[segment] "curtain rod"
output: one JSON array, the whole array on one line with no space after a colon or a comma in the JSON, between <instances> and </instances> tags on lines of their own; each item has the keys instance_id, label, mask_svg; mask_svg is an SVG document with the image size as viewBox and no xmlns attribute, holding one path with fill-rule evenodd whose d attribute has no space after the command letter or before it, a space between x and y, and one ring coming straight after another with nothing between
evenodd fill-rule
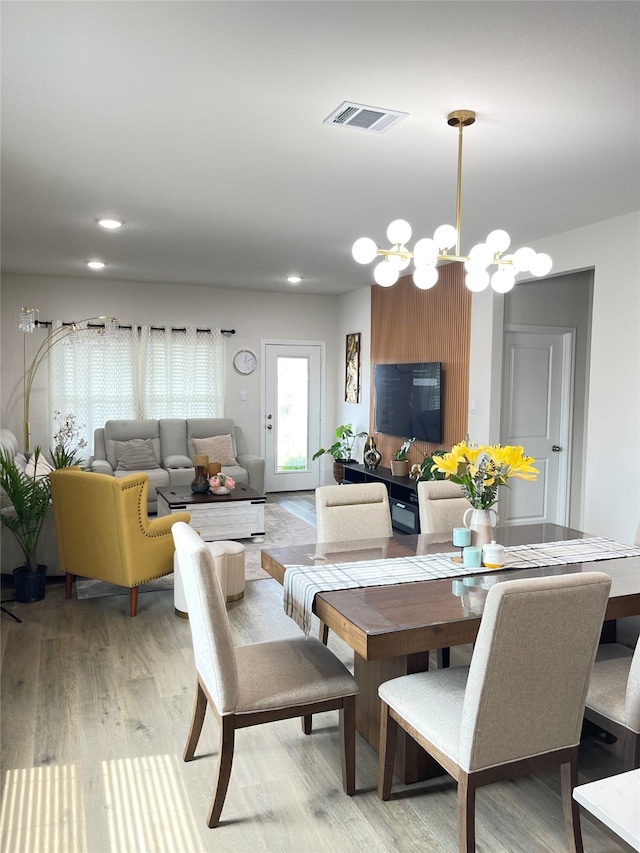
<instances>
[{"instance_id":1,"label":"curtain rod","mask_svg":"<svg viewBox=\"0 0 640 853\"><path fill-rule=\"evenodd\" d=\"M220 333L226 336L232 336L236 334L236 329L221 329ZM51 321L35 321L35 326L50 327L53 325ZM104 328L104 324L90 323L86 325L89 328ZM163 326L150 326L151 330L158 331L163 331L167 328ZM171 327L171 331L178 332L186 331L186 327ZM196 332L210 332L211 328L197 328ZM118 328L125 329L132 329L132 325L119 325ZM63 322L63 325L73 325L72 321L68 322ZM140 325L136 329L141 330Z\"/></svg>"}]
</instances>

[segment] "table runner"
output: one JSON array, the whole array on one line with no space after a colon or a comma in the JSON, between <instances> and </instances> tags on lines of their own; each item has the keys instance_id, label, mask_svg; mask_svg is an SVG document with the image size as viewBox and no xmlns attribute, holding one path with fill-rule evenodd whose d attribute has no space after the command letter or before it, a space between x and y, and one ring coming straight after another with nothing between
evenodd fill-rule
<instances>
[{"instance_id":1,"label":"table runner","mask_svg":"<svg viewBox=\"0 0 640 853\"><path fill-rule=\"evenodd\" d=\"M452 552L434 554L310 566L292 566L285 569L283 602L285 611L302 629L307 638L310 632L313 602L316 594L320 592L466 576L491 571L484 567L468 568L452 561ZM640 547L626 545L600 536L555 542L505 547L505 567L499 571L511 569L525 569L640 556Z\"/></svg>"}]
</instances>

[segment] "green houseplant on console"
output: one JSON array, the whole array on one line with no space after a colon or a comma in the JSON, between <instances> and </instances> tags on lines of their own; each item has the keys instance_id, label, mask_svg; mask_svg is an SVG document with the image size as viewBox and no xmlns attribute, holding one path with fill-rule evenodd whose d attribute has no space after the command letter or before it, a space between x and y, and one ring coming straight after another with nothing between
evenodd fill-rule
<instances>
[{"instance_id":1,"label":"green houseplant on console","mask_svg":"<svg viewBox=\"0 0 640 853\"><path fill-rule=\"evenodd\" d=\"M42 457L38 447L33 454L33 474L21 470L7 449L0 450L0 485L12 506L1 509L0 517L1 523L14 535L24 555L25 565L13 570L17 602L27 603L44 598L47 566L38 565L37 552L38 542L47 510L50 504L50 486L48 473L40 473L37 466ZM46 472L51 468L47 464Z\"/></svg>"},{"instance_id":2,"label":"green houseplant on console","mask_svg":"<svg viewBox=\"0 0 640 853\"><path fill-rule=\"evenodd\" d=\"M416 440L416 437L410 439L406 439L398 449L396 450L391 459L391 469L393 476L407 476L408 472L408 453L411 446Z\"/></svg>"},{"instance_id":3,"label":"green houseplant on console","mask_svg":"<svg viewBox=\"0 0 640 853\"><path fill-rule=\"evenodd\" d=\"M335 431L335 436L337 440L332 446L326 449L322 447L312 455L314 461L327 452L334 457L333 472L334 478L338 484L342 483L344 476L344 470L343 463L354 461L352 458L352 450L356 438L367 436L367 432L362 432L354 433L352 424L345 424L337 427Z\"/></svg>"}]
</instances>

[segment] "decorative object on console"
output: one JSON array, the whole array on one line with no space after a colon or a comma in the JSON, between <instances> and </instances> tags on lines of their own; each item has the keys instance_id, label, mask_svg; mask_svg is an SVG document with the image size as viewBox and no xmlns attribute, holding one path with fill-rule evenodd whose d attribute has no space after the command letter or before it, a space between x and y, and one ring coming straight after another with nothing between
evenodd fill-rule
<instances>
[{"instance_id":1,"label":"decorative object on console","mask_svg":"<svg viewBox=\"0 0 640 853\"><path fill-rule=\"evenodd\" d=\"M312 460L314 461L324 454L328 453L333 456L334 460L333 472L334 478L338 484L342 483L344 475L344 469L342 463L353 461L352 456L353 446L356 438L367 436L367 432L362 431L355 434L351 423L338 426L335 431L335 436L338 440L330 447L326 449L322 447L312 455Z\"/></svg>"},{"instance_id":2,"label":"decorative object on console","mask_svg":"<svg viewBox=\"0 0 640 853\"><path fill-rule=\"evenodd\" d=\"M360 385L360 357L361 333L351 333L346 335L345 398L345 402L360 403L361 386Z\"/></svg>"},{"instance_id":3,"label":"decorative object on console","mask_svg":"<svg viewBox=\"0 0 640 853\"><path fill-rule=\"evenodd\" d=\"M381 455L377 449L372 435L368 435L365 442L363 457L363 461L366 467L370 469L374 469L377 468L381 460Z\"/></svg>"},{"instance_id":4,"label":"decorative object on console","mask_svg":"<svg viewBox=\"0 0 640 853\"><path fill-rule=\"evenodd\" d=\"M194 456L193 463L194 461L195 476L191 484L191 492L198 494L208 493L210 484L208 477L209 456L200 454Z\"/></svg>"},{"instance_id":5,"label":"decorative object on console","mask_svg":"<svg viewBox=\"0 0 640 853\"><path fill-rule=\"evenodd\" d=\"M434 468L434 461L435 457L444 455L447 451L442 449L434 451L431 455L425 453L421 462L413 465L409 472L409 477L415 481L416 492L418 487L418 482L422 481L441 480L445 479L444 473Z\"/></svg>"},{"instance_id":6,"label":"decorative object on console","mask_svg":"<svg viewBox=\"0 0 640 853\"><path fill-rule=\"evenodd\" d=\"M219 495L229 494L236 486L235 480L229 476L220 473L210 478L209 483L212 493Z\"/></svg>"},{"instance_id":7,"label":"decorative object on console","mask_svg":"<svg viewBox=\"0 0 640 853\"><path fill-rule=\"evenodd\" d=\"M379 256L383 260L374 268L374 279L383 287L393 286L413 258L415 264L414 283L419 289L429 289L438 282L438 261L464 263L467 271L465 282L468 289L474 292L481 292L490 284L497 293L505 293L514 288L516 273L530 271L536 277L546 276L552 268L552 261L548 254L538 253L527 247L518 249L514 254L504 254L510 246L510 236L503 230L493 230L483 243L476 244L466 257L460 254L462 160L463 128L475 123L476 113L470 110L456 110L448 115L447 124L458 128L458 159L456 209L456 226L444 225L437 228L432 238L419 239L411 252L405 245L411 238L412 230L408 222L400 219L391 222L387 230L387 237L392 246L388 249L380 249L372 239L363 236L353 244L352 255L358 263L367 264ZM495 264L497 269L490 278L486 268ZM448 250L454 247L456 254L448 255Z\"/></svg>"},{"instance_id":8,"label":"decorative object on console","mask_svg":"<svg viewBox=\"0 0 640 853\"><path fill-rule=\"evenodd\" d=\"M64 324L56 328L52 328L51 323L40 322L37 318L38 313L37 309L22 307L19 312L18 327L24 334L32 334L36 327L44 326L51 328L43 342L39 346L28 370L26 366L26 345L24 349L23 407L24 453L28 453L30 449L30 397L33 383L39 367L45 357L56 343L65 340L70 344L74 343L84 337L84 333L95 336L103 340L110 340L117 332L120 320L114 317L100 316L90 317Z\"/></svg>"},{"instance_id":9,"label":"decorative object on console","mask_svg":"<svg viewBox=\"0 0 640 853\"><path fill-rule=\"evenodd\" d=\"M489 543L494 539L493 528L498 522L497 512L491 509L498 500L498 487L506 484L511 477L531 481L537 480L538 471L533 466L534 459L525 455L522 446L499 445L487 446L470 443L466 439L453 447L450 452L433 458L433 469L440 471L449 479L461 486L464 496L472 504L465 514L464 524L472 529L472 545L479 546ZM467 523L468 514L472 519Z\"/></svg>"},{"instance_id":10,"label":"decorative object on console","mask_svg":"<svg viewBox=\"0 0 640 853\"><path fill-rule=\"evenodd\" d=\"M410 439L406 439L400 447L395 452L390 462L392 474L395 476L407 476L409 468L408 457L408 453L411 446L416 441L415 437Z\"/></svg>"}]
</instances>

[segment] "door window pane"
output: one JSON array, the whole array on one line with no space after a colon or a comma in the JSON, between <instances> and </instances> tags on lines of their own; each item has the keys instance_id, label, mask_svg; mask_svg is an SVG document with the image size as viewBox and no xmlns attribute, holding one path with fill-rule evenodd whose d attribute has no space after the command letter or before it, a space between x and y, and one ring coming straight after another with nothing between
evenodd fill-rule
<instances>
[{"instance_id":1,"label":"door window pane","mask_svg":"<svg viewBox=\"0 0 640 853\"><path fill-rule=\"evenodd\" d=\"M308 471L308 406L309 364L307 358L277 357L277 436L276 469L280 471Z\"/></svg>"}]
</instances>

